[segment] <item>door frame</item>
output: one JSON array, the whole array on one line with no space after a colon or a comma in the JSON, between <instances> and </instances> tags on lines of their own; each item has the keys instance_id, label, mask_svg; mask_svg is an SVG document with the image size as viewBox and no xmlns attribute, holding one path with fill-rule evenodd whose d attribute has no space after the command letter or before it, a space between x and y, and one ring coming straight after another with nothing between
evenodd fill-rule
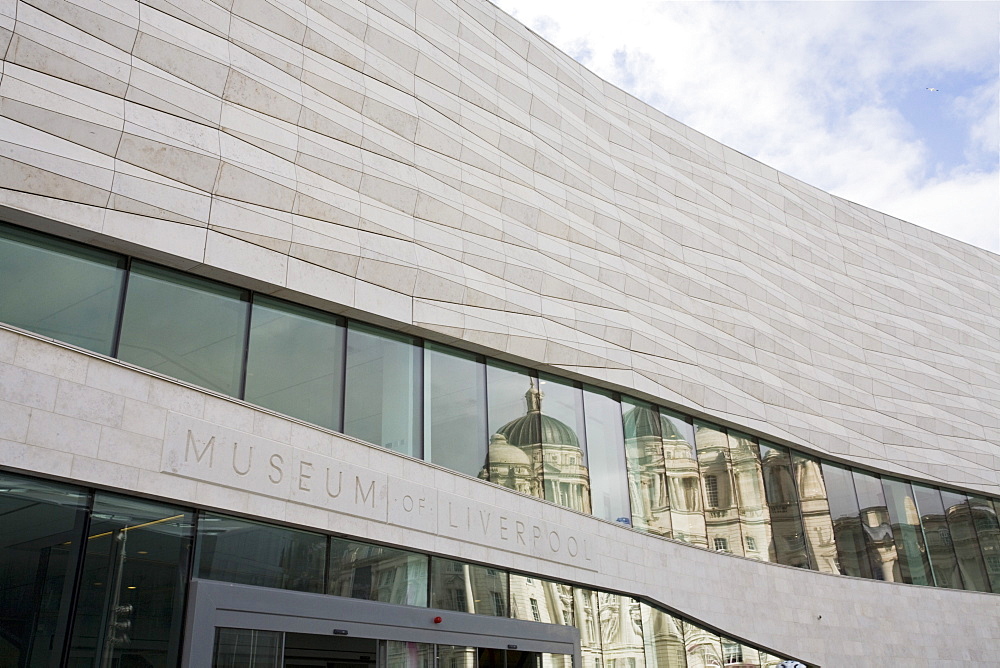
<instances>
[{"instance_id":1,"label":"door frame","mask_svg":"<svg viewBox=\"0 0 1000 668\"><path fill-rule=\"evenodd\" d=\"M575 627L419 607L392 604L320 594L300 592L198 579L192 579L189 589L183 652L183 666L211 666L217 628L222 627L326 635L340 635L398 641L504 649L572 655L575 667L582 668L579 631Z\"/></svg>"}]
</instances>

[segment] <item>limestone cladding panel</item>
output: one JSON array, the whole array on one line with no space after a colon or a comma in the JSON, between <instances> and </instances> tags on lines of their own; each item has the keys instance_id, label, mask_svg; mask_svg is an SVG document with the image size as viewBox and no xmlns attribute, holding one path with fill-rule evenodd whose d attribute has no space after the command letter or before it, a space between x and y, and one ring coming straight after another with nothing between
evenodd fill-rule
<instances>
[{"instance_id":1,"label":"limestone cladding panel","mask_svg":"<svg viewBox=\"0 0 1000 668\"><path fill-rule=\"evenodd\" d=\"M0 0L0 203L8 219L277 294L573 375L880 470L1000 493L1000 258L817 190L699 134L602 81L489 3L478 0L391 0L367 4L358 0L149 0Z\"/></svg>"},{"instance_id":2,"label":"limestone cladding panel","mask_svg":"<svg viewBox=\"0 0 1000 668\"><path fill-rule=\"evenodd\" d=\"M138 369L5 328L0 328L0 467L326 531L340 533L648 598L739 638L825 666L944 665L992 665L1000 637L1000 596L845 578L727 556L634 531L293 420Z\"/></svg>"}]
</instances>

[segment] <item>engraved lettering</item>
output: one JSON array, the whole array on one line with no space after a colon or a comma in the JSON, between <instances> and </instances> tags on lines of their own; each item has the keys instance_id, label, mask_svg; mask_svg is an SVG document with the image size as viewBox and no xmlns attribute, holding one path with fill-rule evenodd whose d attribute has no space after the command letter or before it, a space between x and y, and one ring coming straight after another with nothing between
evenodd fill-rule
<instances>
[{"instance_id":1,"label":"engraved lettering","mask_svg":"<svg viewBox=\"0 0 1000 668\"><path fill-rule=\"evenodd\" d=\"M554 531L550 531L548 535L548 541L550 549L554 552L558 552L561 545L561 541L558 533Z\"/></svg>"},{"instance_id":2,"label":"engraved lettering","mask_svg":"<svg viewBox=\"0 0 1000 668\"><path fill-rule=\"evenodd\" d=\"M372 480L366 491L363 487L359 476L356 476L356 492L355 503L363 504L368 502L370 495L371 499L370 506L375 509L375 481Z\"/></svg>"},{"instance_id":3,"label":"engraved lettering","mask_svg":"<svg viewBox=\"0 0 1000 668\"><path fill-rule=\"evenodd\" d=\"M480 509L479 514L483 532L484 536L488 534L489 527L491 520L491 513L486 511L484 515L484 510Z\"/></svg>"},{"instance_id":4,"label":"engraved lettering","mask_svg":"<svg viewBox=\"0 0 1000 668\"><path fill-rule=\"evenodd\" d=\"M283 472L280 466L284 464L284 460L282 456L278 454L272 454L269 459L270 465L274 470L274 472L268 475L268 479L274 484L280 483L283 478ZM277 478L274 477L275 473L277 474Z\"/></svg>"},{"instance_id":5,"label":"engraved lettering","mask_svg":"<svg viewBox=\"0 0 1000 668\"><path fill-rule=\"evenodd\" d=\"M537 543L539 539L540 539L542 535L542 528L536 525L532 525L533 549L537 548Z\"/></svg>"},{"instance_id":6,"label":"engraved lettering","mask_svg":"<svg viewBox=\"0 0 1000 668\"><path fill-rule=\"evenodd\" d=\"M579 552L579 548L578 543L575 537L571 536L567 539L567 551L571 557L576 557Z\"/></svg>"},{"instance_id":7,"label":"engraved lettering","mask_svg":"<svg viewBox=\"0 0 1000 668\"><path fill-rule=\"evenodd\" d=\"M405 495L402 500L402 504L404 511L409 512L413 510L414 505L414 501L412 497L408 495Z\"/></svg>"},{"instance_id":8,"label":"engraved lettering","mask_svg":"<svg viewBox=\"0 0 1000 668\"><path fill-rule=\"evenodd\" d=\"M213 467L214 458L215 436L211 437L200 452L198 452L197 444L193 435L193 431L189 429L187 432L187 440L185 452L185 461L190 461L189 453L194 450L196 463L200 463L207 451L209 455L208 467Z\"/></svg>"},{"instance_id":9,"label":"engraved lettering","mask_svg":"<svg viewBox=\"0 0 1000 668\"><path fill-rule=\"evenodd\" d=\"M509 528L507 525L508 518L505 516L500 516L500 538L505 541L508 540L507 532Z\"/></svg>"},{"instance_id":10,"label":"engraved lettering","mask_svg":"<svg viewBox=\"0 0 1000 668\"><path fill-rule=\"evenodd\" d=\"M425 501L426 501L425 497L420 497L418 501L419 510L418 514L422 514L422 513L425 509Z\"/></svg>"},{"instance_id":11,"label":"engraved lettering","mask_svg":"<svg viewBox=\"0 0 1000 668\"><path fill-rule=\"evenodd\" d=\"M523 536L525 530L525 526L523 522L518 519L515 524L516 530L516 538L518 543L527 546Z\"/></svg>"},{"instance_id":12,"label":"engraved lettering","mask_svg":"<svg viewBox=\"0 0 1000 668\"><path fill-rule=\"evenodd\" d=\"M241 470L237 465L237 455L239 448L238 444L234 442L232 462L232 468L237 475L244 476L250 472L252 460L253 446L249 446L245 470Z\"/></svg>"},{"instance_id":13,"label":"engraved lettering","mask_svg":"<svg viewBox=\"0 0 1000 668\"><path fill-rule=\"evenodd\" d=\"M310 470L313 468L313 464L305 461L300 461L299 474L299 479L298 488L303 491L312 491L306 482L313 477L306 473L306 467Z\"/></svg>"},{"instance_id":14,"label":"engraved lettering","mask_svg":"<svg viewBox=\"0 0 1000 668\"><path fill-rule=\"evenodd\" d=\"M331 471L329 467L326 468L326 493L331 498L338 498L342 491L342 484L343 472L339 471L337 474L337 489L335 493L332 491L330 481L330 475Z\"/></svg>"},{"instance_id":15,"label":"engraved lettering","mask_svg":"<svg viewBox=\"0 0 1000 668\"><path fill-rule=\"evenodd\" d=\"M459 528L459 525L454 522L452 511L452 504L449 500L448 505L448 512L449 526L453 528Z\"/></svg>"}]
</instances>

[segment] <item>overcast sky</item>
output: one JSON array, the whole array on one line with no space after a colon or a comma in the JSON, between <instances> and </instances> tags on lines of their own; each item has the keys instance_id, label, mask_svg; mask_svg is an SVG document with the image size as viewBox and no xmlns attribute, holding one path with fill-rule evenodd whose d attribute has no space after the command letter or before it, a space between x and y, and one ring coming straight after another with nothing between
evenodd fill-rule
<instances>
[{"instance_id":1,"label":"overcast sky","mask_svg":"<svg viewBox=\"0 0 1000 668\"><path fill-rule=\"evenodd\" d=\"M688 2L633 0L494 0L496 4L599 75L685 124L767 164L826 191L989 250L1000 251L1000 2Z\"/></svg>"}]
</instances>

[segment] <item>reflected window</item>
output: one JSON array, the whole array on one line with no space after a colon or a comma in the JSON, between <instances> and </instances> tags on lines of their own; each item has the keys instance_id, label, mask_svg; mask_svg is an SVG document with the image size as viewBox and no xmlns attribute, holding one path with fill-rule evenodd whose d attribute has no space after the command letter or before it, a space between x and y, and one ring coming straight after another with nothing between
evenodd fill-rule
<instances>
[{"instance_id":1,"label":"reflected window","mask_svg":"<svg viewBox=\"0 0 1000 668\"><path fill-rule=\"evenodd\" d=\"M783 564L807 569L809 565L801 518L788 449L762 440L759 444L764 485L771 523L770 560Z\"/></svg>"},{"instance_id":2,"label":"reflected window","mask_svg":"<svg viewBox=\"0 0 1000 668\"><path fill-rule=\"evenodd\" d=\"M487 454L486 376L484 363L474 355L428 342L424 350L424 458L438 465L476 477L483 470Z\"/></svg>"},{"instance_id":3,"label":"reflected window","mask_svg":"<svg viewBox=\"0 0 1000 668\"><path fill-rule=\"evenodd\" d=\"M678 618L662 610L643 603L640 608L643 633L644 655L646 668L683 668L686 664L683 628L683 622Z\"/></svg>"},{"instance_id":4,"label":"reflected window","mask_svg":"<svg viewBox=\"0 0 1000 668\"><path fill-rule=\"evenodd\" d=\"M584 417L584 399L581 387L549 375L539 374L539 397L542 446L544 498L555 503L579 511L589 513L591 509L590 480L588 470L586 432Z\"/></svg>"},{"instance_id":5,"label":"reflected window","mask_svg":"<svg viewBox=\"0 0 1000 668\"><path fill-rule=\"evenodd\" d=\"M730 454L729 440L724 428L704 422L696 421L695 426L699 469L705 502L705 521L708 539L716 550L730 551L743 556L743 542L741 520L736 498L733 469ZM720 543L727 547L720 548Z\"/></svg>"},{"instance_id":6,"label":"reflected window","mask_svg":"<svg viewBox=\"0 0 1000 668\"><path fill-rule=\"evenodd\" d=\"M936 488L914 483L912 488L933 575L937 586L958 589L964 588L940 491Z\"/></svg>"},{"instance_id":7,"label":"reflected window","mask_svg":"<svg viewBox=\"0 0 1000 668\"><path fill-rule=\"evenodd\" d=\"M945 510L952 540L964 584L966 589L985 592L991 591L988 577L973 519L972 508L969 503L967 495L963 493L942 489L941 495Z\"/></svg>"},{"instance_id":8,"label":"reflected window","mask_svg":"<svg viewBox=\"0 0 1000 668\"><path fill-rule=\"evenodd\" d=\"M182 508L99 492L95 498L86 545L71 641L69 665L116 666L172 666L178 663L194 514Z\"/></svg>"},{"instance_id":9,"label":"reflected window","mask_svg":"<svg viewBox=\"0 0 1000 668\"><path fill-rule=\"evenodd\" d=\"M489 431L488 466L481 472L481 477L508 488L536 497L544 497L541 398L534 375L527 369L490 360L487 365L487 386Z\"/></svg>"},{"instance_id":10,"label":"reflected window","mask_svg":"<svg viewBox=\"0 0 1000 668\"><path fill-rule=\"evenodd\" d=\"M428 556L397 549L337 538L332 538L330 544L328 594L395 604L427 607Z\"/></svg>"},{"instance_id":11,"label":"reflected window","mask_svg":"<svg viewBox=\"0 0 1000 668\"><path fill-rule=\"evenodd\" d=\"M249 585L318 593L322 593L326 556L326 536L309 532L259 523L228 516L205 513L199 518L198 531L197 577Z\"/></svg>"},{"instance_id":12,"label":"reflected window","mask_svg":"<svg viewBox=\"0 0 1000 668\"><path fill-rule=\"evenodd\" d=\"M0 321L106 355L111 355L126 261L122 256L9 225L0 222Z\"/></svg>"},{"instance_id":13,"label":"reflected window","mask_svg":"<svg viewBox=\"0 0 1000 668\"><path fill-rule=\"evenodd\" d=\"M882 484L898 558L899 570L902 582L921 585L933 585L933 579L923 534L921 530L919 516L910 483L897 479L883 478Z\"/></svg>"},{"instance_id":14,"label":"reflected window","mask_svg":"<svg viewBox=\"0 0 1000 668\"><path fill-rule=\"evenodd\" d=\"M670 507L672 537L698 546L709 547L705 521L702 484L699 472L698 453L695 444L694 429L687 416L659 407L660 428Z\"/></svg>"},{"instance_id":15,"label":"reflected window","mask_svg":"<svg viewBox=\"0 0 1000 668\"><path fill-rule=\"evenodd\" d=\"M240 396L240 383L243 371L243 354L248 312L248 293L237 288L162 267L135 261L130 272L117 354L120 359L157 372L232 396Z\"/></svg>"},{"instance_id":16,"label":"reflected window","mask_svg":"<svg viewBox=\"0 0 1000 668\"><path fill-rule=\"evenodd\" d=\"M212 668L279 668L282 664L282 639L283 633L275 631L266 631L247 629L217 628Z\"/></svg>"},{"instance_id":17,"label":"reflected window","mask_svg":"<svg viewBox=\"0 0 1000 668\"><path fill-rule=\"evenodd\" d=\"M3 639L0 643L0 664L15 666L54 666L59 664L69 617L72 592L82 543L89 496L83 489L0 472L0 612Z\"/></svg>"},{"instance_id":18,"label":"reflected window","mask_svg":"<svg viewBox=\"0 0 1000 668\"><path fill-rule=\"evenodd\" d=\"M418 458L422 456L418 420L420 408L417 381L421 372L422 355L415 338L351 321L348 328L344 426L344 433L391 450Z\"/></svg>"},{"instance_id":19,"label":"reflected window","mask_svg":"<svg viewBox=\"0 0 1000 668\"><path fill-rule=\"evenodd\" d=\"M640 603L631 597L607 592L598 593L601 640L604 662L610 667L612 661L623 667L645 668L645 650Z\"/></svg>"},{"instance_id":20,"label":"reflected window","mask_svg":"<svg viewBox=\"0 0 1000 668\"><path fill-rule=\"evenodd\" d=\"M699 666L707 667L723 665L721 638L716 634L686 621L683 623L684 630L687 665L692 667Z\"/></svg>"},{"instance_id":21,"label":"reflected window","mask_svg":"<svg viewBox=\"0 0 1000 668\"><path fill-rule=\"evenodd\" d=\"M507 616L508 580L506 572L457 561L433 557L431 563L430 607L455 611L494 616Z\"/></svg>"},{"instance_id":22,"label":"reflected window","mask_svg":"<svg viewBox=\"0 0 1000 668\"><path fill-rule=\"evenodd\" d=\"M892 530L885 498L879 476L854 469L853 473L859 508L861 524L869 559L872 565L874 578L897 583L902 581L898 555Z\"/></svg>"},{"instance_id":23,"label":"reflected window","mask_svg":"<svg viewBox=\"0 0 1000 668\"><path fill-rule=\"evenodd\" d=\"M510 596L510 616L515 619L571 626L574 622L574 609L573 590L571 586L550 581L512 573L509 578Z\"/></svg>"},{"instance_id":24,"label":"reflected window","mask_svg":"<svg viewBox=\"0 0 1000 668\"><path fill-rule=\"evenodd\" d=\"M827 573L840 573L833 527L828 499L819 459L794 451L790 451L795 484L799 499L799 503L808 555L812 569Z\"/></svg>"},{"instance_id":25,"label":"reflected window","mask_svg":"<svg viewBox=\"0 0 1000 668\"><path fill-rule=\"evenodd\" d=\"M770 548L772 541L770 510L765 496L762 467L757 440L749 435L729 430L728 438L735 493L737 501L742 534L745 538L746 544L745 556L762 561L772 561L774 557Z\"/></svg>"},{"instance_id":26,"label":"reflected window","mask_svg":"<svg viewBox=\"0 0 1000 668\"><path fill-rule=\"evenodd\" d=\"M330 429L341 430L341 392L344 364L344 326L336 316L263 296L255 296L252 310L244 398L250 402Z\"/></svg>"}]
</instances>

